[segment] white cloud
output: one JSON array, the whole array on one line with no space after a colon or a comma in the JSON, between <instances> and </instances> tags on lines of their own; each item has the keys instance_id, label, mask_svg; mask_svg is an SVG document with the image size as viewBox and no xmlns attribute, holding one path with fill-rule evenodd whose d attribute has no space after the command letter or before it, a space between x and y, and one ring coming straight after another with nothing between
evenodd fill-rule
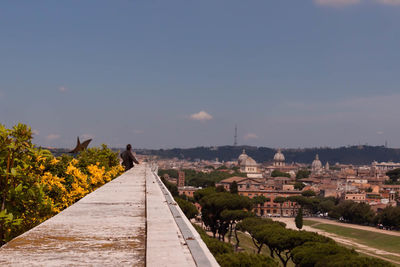
<instances>
[{"instance_id":1,"label":"white cloud","mask_svg":"<svg viewBox=\"0 0 400 267\"><path fill-rule=\"evenodd\" d=\"M325 6L336 7L340 7L352 5L358 4L362 1L360 0L314 0L314 3L318 5ZM393 1L395 0L391 0Z\"/></svg>"},{"instance_id":2,"label":"white cloud","mask_svg":"<svg viewBox=\"0 0 400 267\"><path fill-rule=\"evenodd\" d=\"M142 134L145 132L142 130L133 130L133 133L136 134Z\"/></svg>"},{"instance_id":3,"label":"white cloud","mask_svg":"<svg viewBox=\"0 0 400 267\"><path fill-rule=\"evenodd\" d=\"M68 89L64 86L60 86L62 87L59 87L59 91L63 93L64 91L65 93Z\"/></svg>"},{"instance_id":4,"label":"white cloud","mask_svg":"<svg viewBox=\"0 0 400 267\"><path fill-rule=\"evenodd\" d=\"M379 3L386 5L394 5L392 6L399 5L400 7L400 0L375 0Z\"/></svg>"},{"instance_id":5,"label":"white cloud","mask_svg":"<svg viewBox=\"0 0 400 267\"><path fill-rule=\"evenodd\" d=\"M92 139L95 137L93 134L84 134L82 135L81 136L82 141L83 140Z\"/></svg>"},{"instance_id":6,"label":"white cloud","mask_svg":"<svg viewBox=\"0 0 400 267\"><path fill-rule=\"evenodd\" d=\"M200 112L190 115L190 119L195 120L201 121L205 121L213 119L212 115L211 115L205 111L200 111Z\"/></svg>"},{"instance_id":7,"label":"white cloud","mask_svg":"<svg viewBox=\"0 0 400 267\"><path fill-rule=\"evenodd\" d=\"M382 131L378 131L377 134L380 135L384 134L384 132Z\"/></svg>"},{"instance_id":8,"label":"white cloud","mask_svg":"<svg viewBox=\"0 0 400 267\"><path fill-rule=\"evenodd\" d=\"M244 137L245 140L256 139L258 139L258 136L256 134L252 133L247 133Z\"/></svg>"},{"instance_id":9,"label":"white cloud","mask_svg":"<svg viewBox=\"0 0 400 267\"><path fill-rule=\"evenodd\" d=\"M61 136L57 134L50 134L46 136L46 139L50 141L52 141L60 138Z\"/></svg>"},{"instance_id":10,"label":"white cloud","mask_svg":"<svg viewBox=\"0 0 400 267\"><path fill-rule=\"evenodd\" d=\"M35 129L33 129L32 132L33 135L39 135L39 131Z\"/></svg>"}]
</instances>

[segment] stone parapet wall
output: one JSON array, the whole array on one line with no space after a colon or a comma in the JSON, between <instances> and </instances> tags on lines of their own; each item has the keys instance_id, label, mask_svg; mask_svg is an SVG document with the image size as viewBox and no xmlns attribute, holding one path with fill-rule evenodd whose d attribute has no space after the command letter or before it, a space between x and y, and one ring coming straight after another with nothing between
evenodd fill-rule
<instances>
[{"instance_id":1,"label":"stone parapet wall","mask_svg":"<svg viewBox=\"0 0 400 267\"><path fill-rule=\"evenodd\" d=\"M128 266L219 266L195 230L174 201L155 173L155 167L147 164L139 164L132 169L96 190L60 213L9 242L0 249L0 266Z\"/></svg>"}]
</instances>

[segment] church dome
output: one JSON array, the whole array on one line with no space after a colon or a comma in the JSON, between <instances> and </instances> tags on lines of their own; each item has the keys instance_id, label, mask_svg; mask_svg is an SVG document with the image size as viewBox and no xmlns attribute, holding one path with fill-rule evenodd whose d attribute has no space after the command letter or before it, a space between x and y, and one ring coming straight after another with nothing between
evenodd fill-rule
<instances>
[{"instance_id":1,"label":"church dome","mask_svg":"<svg viewBox=\"0 0 400 267\"><path fill-rule=\"evenodd\" d=\"M242 153L238 158L238 164L240 165L249 157L246 153L244 148Z\"/></svg>"},{"instance_id":2,"label":"church dome","mask_svg":"<svg viewBox=\"0 0 400 267\"><path fill-rule=\"evenodd\" d=\"M255 166L257 165L256 161L252 158L248 156L247 157L242 163L242 165L247 166Z\"/></svg>"},{"instance_id":3,"label":"church dome","mask_svg":"<svg viewBox=\"0 0 400 267\"><path fill-rule=\"evenodd\" d=\"M312 169L314 170L318 170L322 168L322 164L320 160L319 161L319 156L320 155L316 154L316 158L315 159L312 163Z\"/></svg>"},{"instance_id":4,"label":"church dome","mask_svg":"<svg viewBox=\"0 0 400 267\"><path fill-rule=\"evenodd\" d=\"M281 162L285 161L285 158L283 154L279 148L277 152L274 156L274 161L278 161Z\"/></svg>"}]
</instances>

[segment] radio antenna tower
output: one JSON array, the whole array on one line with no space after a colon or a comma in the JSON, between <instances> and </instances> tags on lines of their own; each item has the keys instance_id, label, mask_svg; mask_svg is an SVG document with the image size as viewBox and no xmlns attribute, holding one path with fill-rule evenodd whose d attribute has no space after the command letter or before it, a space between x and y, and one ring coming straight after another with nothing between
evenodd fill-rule
<instances>
[{"instance_id":1,"label":"radio antenna tower","mask_svg":"<svg viewBox=\"0 0 400 267\"><path fill-rule=\"evenodd\" d=\"M234 146L237 146L237 125L235 125L235 129L234 140Z\"/></svg>"}]
</instances>

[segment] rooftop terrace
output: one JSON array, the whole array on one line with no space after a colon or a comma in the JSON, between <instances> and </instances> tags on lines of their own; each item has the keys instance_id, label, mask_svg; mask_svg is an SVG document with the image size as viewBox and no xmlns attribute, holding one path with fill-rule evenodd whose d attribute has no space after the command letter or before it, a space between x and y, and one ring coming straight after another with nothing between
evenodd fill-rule
<instances>
[{"instance_id":1,"label":"rooftop terrace","mask_svg":"<svg viewBox=\"0 0 400 267\"><path fill-rule=\"evenodd\" d=\"M219 266L195 230L179 208L152 168L149 164L141 164L132 169L88 195L62 212L6 244L0 248L0 266L20 266L29 265L38 266L91 265L114 266Z\"/></svg>"}]
</instances>

